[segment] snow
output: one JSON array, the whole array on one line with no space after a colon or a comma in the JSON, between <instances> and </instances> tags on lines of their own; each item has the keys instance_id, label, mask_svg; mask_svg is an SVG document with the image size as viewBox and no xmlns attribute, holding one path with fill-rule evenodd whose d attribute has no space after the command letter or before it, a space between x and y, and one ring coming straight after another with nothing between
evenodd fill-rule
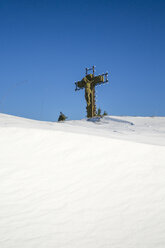
<instances>
[{"instance_id":1,"label":"snow","mask_svg":"<svg viewBox=\"0 0 165 248\"><path fill-rule=\"evenodd\" d=\"M67 121L62 123L37 121L6 115L0 113L0 225L0 248L7 248L85 248L165 248L165 242L165 117L145 117L107 116L102 119Z\"/></svg>"}]
</instances>

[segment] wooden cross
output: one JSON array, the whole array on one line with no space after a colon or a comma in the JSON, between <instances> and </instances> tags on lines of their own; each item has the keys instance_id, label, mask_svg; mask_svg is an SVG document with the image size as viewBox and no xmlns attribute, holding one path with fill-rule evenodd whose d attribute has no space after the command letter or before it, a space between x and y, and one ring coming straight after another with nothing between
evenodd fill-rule
<instances>
[{"instance_id":1,"label":"wooden cross","mask_svg":"<svg viewBox=\"0 0 165 248\"><path fill-rule=\"evenodd\" d=\"M100 75L96 76L94 75L95 71L95 67L93 66L90 68L86 68L86 75L81 81L75 82L76 87L75 91L85 88L85 97L87 104L86 111L87 109L87 116L88 118L92 118L92 117L96 116L96 108L95 91L95 86L109 82L108 81L108 73L107 73ZM91 74L87 73L92 70L94 72Z\"/></svg>"}]
</instances>

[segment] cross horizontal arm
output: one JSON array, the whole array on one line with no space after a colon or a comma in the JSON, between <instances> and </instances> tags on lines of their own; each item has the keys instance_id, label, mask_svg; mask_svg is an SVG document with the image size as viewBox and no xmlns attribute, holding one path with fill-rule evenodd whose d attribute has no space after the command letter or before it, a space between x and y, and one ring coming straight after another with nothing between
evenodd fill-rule
<instances>
[{"instance_id":1,"label":"cross horizontal arm","mask_svg":"<svg viewBox=\"0 0 165 248\"><path fill-rule=\"evenodd\" d=\"M108 77L107 79L108 73L106 73L95 77L94 80L94 85L98 85L103 84L108 82Z\"/></svg>"}]
</instances>

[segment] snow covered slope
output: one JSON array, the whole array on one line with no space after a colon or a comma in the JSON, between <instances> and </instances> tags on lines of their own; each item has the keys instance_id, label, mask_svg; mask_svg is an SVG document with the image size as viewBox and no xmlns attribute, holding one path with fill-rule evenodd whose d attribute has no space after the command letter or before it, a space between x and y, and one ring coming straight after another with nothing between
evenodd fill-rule
<instances>
[{"instance_id":1,"label":"snow covered slope","mask_svg":"<svg viewBox=\"0 0 165 248\"><path fill-rule=\"evenodd\" d=\"M41 122L0 114L0 248L111 248L165 248L165 117L112 117L108 116L100 120L91 120L69 121L62 123Z\"/></svg>"}]
</instances>

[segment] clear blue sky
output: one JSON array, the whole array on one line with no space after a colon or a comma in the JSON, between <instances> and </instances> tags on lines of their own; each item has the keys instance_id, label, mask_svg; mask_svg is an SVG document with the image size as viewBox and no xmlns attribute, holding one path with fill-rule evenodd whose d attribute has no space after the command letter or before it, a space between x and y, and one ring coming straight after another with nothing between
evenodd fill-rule
<instances>
[{"instance_id":1,"label":"clear blue sky","mask_svg":"<svg viewBox=\"0 0 165 248\"><path fill-rule=\"evenodd\" d=\"M60 110L71 119L77 119L84 118L86 114L86 105L83 91L75 92L74 82L81 79L85 73L85 68L96 64L96 73L109 72L109 84L97 88L97 106L106 111L111 115L156 115L165 116L165 0L90 0L86 1L76 0L0 0L0 112L42 120L57 121Z\"/></svg>"}]
</instances>

